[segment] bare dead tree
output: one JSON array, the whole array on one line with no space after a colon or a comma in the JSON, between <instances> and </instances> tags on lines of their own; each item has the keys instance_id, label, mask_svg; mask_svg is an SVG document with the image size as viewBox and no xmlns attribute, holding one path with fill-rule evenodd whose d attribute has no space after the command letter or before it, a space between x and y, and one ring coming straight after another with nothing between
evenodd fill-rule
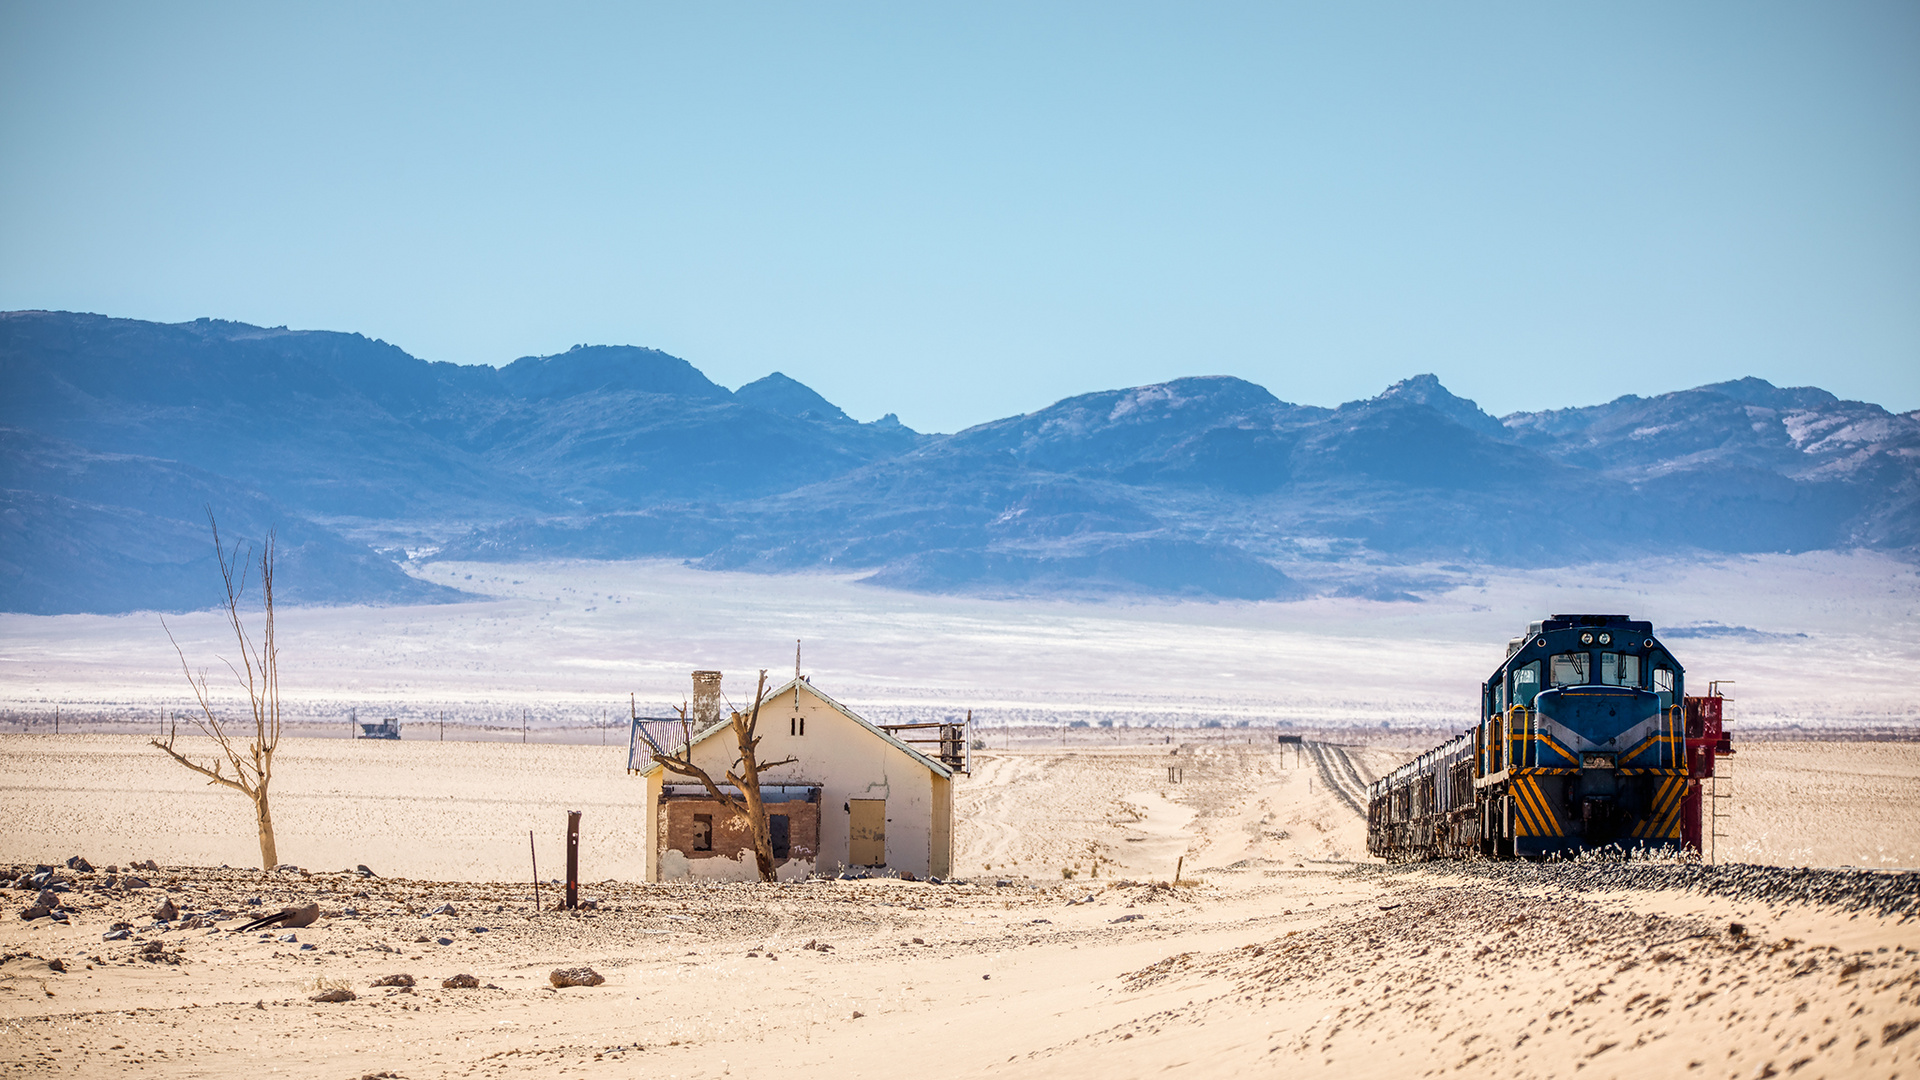
<instances>
[{"instance_id":1,"label":"bare dead tree","mask_svg":"<svg viewBox=\"0 0 1920 1080\"><path fill-rule=\"evenodd\" d=\"M652 752L650 758L669 772L701 782L712 798L734 815L746 820L752 836L760 881L775 881L776 871L767 816L759 791L759 775L764 770L797 762L796 756L765 764L757 760L757 721L765 693L767 672L763 668L759 673L754 702L750 713L732 712L730 720L739 755L722 779L741 794L727 794L705 768L693 763L694 734L686 707L678 707L683 739L670 751L642 726L637 727Z\"/></svg>"},{"instance_id":2,"label":"bare dead tree","mask_svg":"<svg viewBox=\"0 0 1920 1080\"><path fill-rule=\"evenodd\" d=\"M228 787L247 796L254 805L263 869L279 864L268 797L274 756L282 729L274 622L273 587L276 535L269 531L258 559L259 584L264 611L264 626L257 643L240 613L252 561L250 549L245 558L238 543L230 550L223 546L210 506L206 510L224 586L227 621L237 643L239 662L220 657L248 696L253 729L243 748L240 739L215 712L205 670L196 676L165 621L161 620L199 705L199 715L191 718L194 725L215 742L219 754L203 764L177 749L178 724L176 716L164 742L150 739L151 744L185 767L208 778L208 784Z\"/></svg>"}]
</instances>

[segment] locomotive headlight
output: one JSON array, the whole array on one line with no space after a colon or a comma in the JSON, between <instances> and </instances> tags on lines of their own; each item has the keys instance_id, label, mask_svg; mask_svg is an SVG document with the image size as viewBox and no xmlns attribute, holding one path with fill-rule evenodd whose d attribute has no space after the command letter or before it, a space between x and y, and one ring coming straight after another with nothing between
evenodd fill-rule
<instances>
[{"instance_id":1,"label":"locomotive headlight","mask_svg":"<svg viewBox=\"0 0 1920 1080\"><path fill-rule=\"evenodd\" d=\"M1611 637L1609 633L1603 633L1599 635L1599 643L1604 646L1611 643Z\"/></svg>"},{"instance_id":2,"label":"locomotive headlight","mask_svg":"<svg viewBox=\"0 0 1920 1080\"><path fill-rule=\"evenodd\" d=\"M1589 632L1581 634L1581 641L1582 645L1591 645L1594 641L1594 635Z\"/></svg>"},{"instance_id":3,"label":"locomotive headlight","mask_svg":"<svg viewBox=\"0 0 1920 1080\"><path fill-rule=\"evenodd\" d=\"M1648 648L1652 648L1654 645L1654 640L1651 638L1646 638L1643 643L1643 647Z\"/></svg>"}]
</instances>

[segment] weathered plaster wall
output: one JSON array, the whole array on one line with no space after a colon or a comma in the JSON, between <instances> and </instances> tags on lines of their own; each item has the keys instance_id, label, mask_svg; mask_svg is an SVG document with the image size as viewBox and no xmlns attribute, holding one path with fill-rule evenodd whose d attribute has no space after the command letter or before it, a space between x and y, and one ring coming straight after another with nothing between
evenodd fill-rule
<instances>
[{"instance_id":1,"label":"weathered plaster wall","mask_svg":"<svg viewBox=\"0 0 1920 1080\"><path fill-rule=\"evenodd\" d=\"M804 688L785 692L763 705L759 725L761 760L774 761L793 755L797 762L762 772L763 784L803 784L822 788L815 866L822 871L836 871L846 866L849 841L848 803L852 798L887 800L886 851L887 867L923 876L948 873L951 861L951 782L935 774L920 761L840 713ZM647 814L650 880L670 879L672 870L660 861L657 839L669 825L659 811L659 772L650 775L647 796L655 812ZM738 755L731 733L721 732L695 748L693 760L719 780ZM713 864L711 873L723 872L716 859L686 859L691 874L699 863ZM805 719L804 735L795 719ZM716 850L720 818L716 815Z\"/></svg>"}]
</instances>

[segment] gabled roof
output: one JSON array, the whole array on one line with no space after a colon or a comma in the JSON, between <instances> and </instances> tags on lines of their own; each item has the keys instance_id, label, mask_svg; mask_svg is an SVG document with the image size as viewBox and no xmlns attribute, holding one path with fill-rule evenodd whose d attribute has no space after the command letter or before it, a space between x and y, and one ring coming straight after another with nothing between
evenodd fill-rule
<instances>
[{"instance_id":1,"label":"gabled roof","mask_svg":"<svg viewBox=\"0 0 1920 1080\"><path fill-rule=\"evenodd\" d=\"M953 770L936 759L931 758L884 730L876 726L821 691L807 680L791 679L784 684L768 693L763 701L769 703L799 687L833 710L909 756L938 776L952 778ZM731 728L730 720L723 720L696 734L691 742L696 746L718 734ZM638 771L642 775L647 775L663 768L658 762L650 762Z\"/></svg>"}]
</instances>

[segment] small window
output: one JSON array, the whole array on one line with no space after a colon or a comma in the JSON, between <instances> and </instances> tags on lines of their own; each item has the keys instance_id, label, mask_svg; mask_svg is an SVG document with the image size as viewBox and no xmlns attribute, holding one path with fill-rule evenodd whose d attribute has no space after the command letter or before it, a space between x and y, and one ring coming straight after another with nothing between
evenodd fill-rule
<instances>
[{"instance_id":1,"label":"small window","mask_svg":"<svg viewBox=\"0 0 1920 1080\"><path fill-rule=\"evenodd\" d=\"M1551 656L1551 682L1552 686L1581 685L1589 682L1590 666L1589 654L1584 652L1570 652Z\"/></svg>"},{"instance_id":2,"label":"small window","mask_svg":"<svg viewBox=\"0 0 1920 1080\"><path fill-rule=\"evenodd\" d=\"M1600 682L1607 685L1626 686L1640 686L1640 658L1636 655L1607 652L1600 655Z\"/></svg>"},{"instance_id":3,"label":"small window","mask_svg":"<svg viewBox=\"0 0 1920 1080\"><path fill-rule=\"evenodd\" d=\"M713 850L712 842L713 824L712 814L695 814L693 818L693 850L700 852L709 852Z\"/></svg>"},{"instance_id":4,"label":"small window","mask_svg":"<svg viewBox=\"0 0 1920 1080\"><path fill-rule=\"evenodd\" d=\"M1658 667L1653 670L1653 688L1656 693L1671 694L1674 688L1673 670L1663 667Z\"/></svg>"},{"instance_id":5,"label":"small window","mask_svg":"<svg viewBox=\"0 0 1920 1080\"><path fill-rule=\"evenodd\" d=\"M787 815L773 814L768 816L769 832L772 854L775 859L782 860L789 858L790 850L790 820Z\"/></svg>"},{"instance_id":6,"label":"small window","mask_svg":"<svg viewBox=\"0 0 1920 1080\"><path fill-rule=\"evenodd\" d=\"M803 716L796 716L790 718L790 735L797 736L804 736L805 732L805 721Z\"/></svg>"},{"instance_id":7,"label":"small window","mask_svg":"<svg viewBox=\"0 0 1920 1080\"><path fill-rule=\"evenodd\" d=\"M1540 665L1537 660L1514 670L1512 674L1513 691L1512 698L1514 704L1532 707L1534 699L1539 690Z\"/></svg>"}]
</instances>

